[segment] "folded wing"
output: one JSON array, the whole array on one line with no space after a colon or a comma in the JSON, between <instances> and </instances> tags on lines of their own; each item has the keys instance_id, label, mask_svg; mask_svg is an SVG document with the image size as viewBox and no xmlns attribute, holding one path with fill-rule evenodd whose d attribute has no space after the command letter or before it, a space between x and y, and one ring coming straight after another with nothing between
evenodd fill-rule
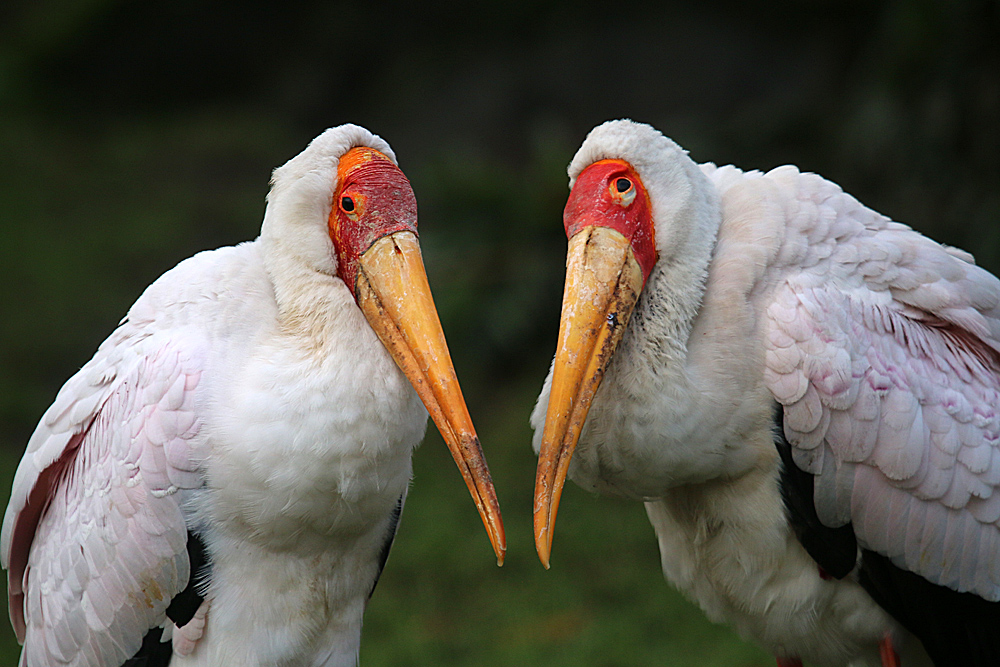
<instances>
[{"instance_id":1,"label":"folded wing","mask_svg":"<svg viewBox=\"0 0 1000 667\"><path fill-rule=\"evenodd\" d=\"M814 502L822 523L835 527L852 522L860 545L889 557L894 564L943 586L1000 601L1000 280L974 265L969 255L938 244L861 206L827 181L791 170L769 175L790 193L787 236L773 268L776 287L766 298L766 384L784 408L784 425L796 465L816 476Z\"/></svg>"},{"instance_id":2,"label":"folded wing","mask_svg":"<svg viewBox=\"0 0 1000 667\"><path fill-rule=\"evenodd\" d=\"M187 531L181 505L186 492L201 486L198 462L192 446L199 427L194 395L201 373L201 360L194 347L162 335L144 333L127 321L102 346L95 357L65 384L33 435L15 477L12 498L5 517L0 552L9 577L10 616L19 640L25 645L21 664L120 664L137 652L148 629L162 623L171 598L186 587L191 572L186 549Z\"/></svg>"}]
</instances>

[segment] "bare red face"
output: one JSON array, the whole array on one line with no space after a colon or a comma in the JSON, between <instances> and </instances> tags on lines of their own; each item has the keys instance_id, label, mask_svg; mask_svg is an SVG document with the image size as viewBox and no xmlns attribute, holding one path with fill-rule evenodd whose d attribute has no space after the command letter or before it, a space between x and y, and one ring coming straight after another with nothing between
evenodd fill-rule
<instances>
[{"instance_id":1,"label":"bare red face","mask_svg":"<svg viewBox=\"0 0 1000 667\"><path fill-rule=\"evenodd\" d=\"M635 170L625 161L617 159L605 159L592 164L579 175L573 187L564 210L564 223L568 239L588 226L607 227L616 230L629 240L635 257L641 267L644 283L657 260L650 202L647 192Z\"/></svg>"},{"instance_id":2,"label":"bare red face","mask_svg":"<svg viewBox=\"0 0 1000 667\"><path fill-rule=\"evenodd\" d=\"M417 208L415 196L408 180L400 169L383 153L368 147L355 147L341 157L338 167L338 183L329 219L329 232L337 253L339 275L355 296L358 259L378 239L395 232L407 230L417 234Z\"/></svg>"}]
</instances>

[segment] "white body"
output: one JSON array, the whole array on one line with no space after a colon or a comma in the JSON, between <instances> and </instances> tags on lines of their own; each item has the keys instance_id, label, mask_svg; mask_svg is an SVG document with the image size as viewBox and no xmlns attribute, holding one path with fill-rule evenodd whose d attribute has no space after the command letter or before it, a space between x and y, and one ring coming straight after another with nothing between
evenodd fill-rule
<instances>
[{"instance_id":1,"label":"white body","mask_svg":"<svg viewBox=\"0 0 1000 667\"><path fill-rule=\"evenodd\" d=\"M174 635L174 665L346 666L356 664L362 614L378 572L380 552L393 535L392 515L411 478L411 452L424 435L428 412L368 324L337 272L326 224L339 156L353 145L369 145L392 157L386 143L354 125L323 134L302 154L277 171L260 240L203 253L181 263L150 286L92 360L66 383L34 434L17 473L4 525L2 550L5 568L26 561L25 648L21 664L117 667L136 652L147 628L164 622L166 605L187 583L190 568L185 547L187 529L201 534L212 564L201 615ZM64 461L33 540L14 530L33 489Z\"/></svg>"},{"instance_id":2,"label":"white body","mask_svg":"<svg viewBox=\"0 0 1000 667\"><path fill-rule=\"evenodd\" d=\"M935 582L995 600L1000 594L999 492L997 343L1000 338L1000 281L973 265L969 255L940 245L866 208L827 180L786 166L765 174L695 164L674 144L647 126L616 120L594 130L570 166L571 182L591 162L606 157L623 158L636 168L651 196L659 257L594 400L568 474L585 489L644 500L659 541L665 575L715 621L727 623L781 657L800 657L811 665L879 664L877 642L890 631L901 645L905 666L928 664L922 650L851 580L826 580L792 533L781 497L772 419L776 401L785 406L785 426L797 465L817 476L816 506L823 521L836 526L852 520L860 544ZM551 383L551 372L531 419L538 451Z\"/></svg>"}]
</instances>

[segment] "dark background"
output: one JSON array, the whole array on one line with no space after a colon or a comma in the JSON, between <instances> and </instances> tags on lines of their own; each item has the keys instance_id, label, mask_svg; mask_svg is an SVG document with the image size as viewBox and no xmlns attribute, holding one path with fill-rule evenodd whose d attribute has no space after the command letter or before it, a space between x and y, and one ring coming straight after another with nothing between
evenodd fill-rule
<instances>
[{"instance_id":1,"label":"dark background","mask_svg":"<svg viewBox=\"0 0 1000 667\"><path fill-rule=\"evenodd\" d=\"M270 170L296 154L324 127L359 122L390 141L418 196L424 258L453 356L496 479L508 529L509 563L498 571L472 504L436 432L417 453L414 487L395 548L365 620L364 665L770 665L772 659L708 622L661 579L655 541L639 504L588 496L570 485L565 495L550 572L537 565L531 541L530 503L534 466L527 418L555 347L565 248L560 212L567 194L565 166L591 126L625 116L651 123L690 150L693 159L765 170L787 163L825 175L870 206L943 242L967 248L991 271L1000 268L1000 4L992 1L915 1L571 2L392 3L87 0L8 0L0 6L0 436L4 490L33 426L63 381L85 362L147 284L187 255L257 236ZM0 634L0 664L16 664L12 633Z\"/></svg>"}]
</instances>

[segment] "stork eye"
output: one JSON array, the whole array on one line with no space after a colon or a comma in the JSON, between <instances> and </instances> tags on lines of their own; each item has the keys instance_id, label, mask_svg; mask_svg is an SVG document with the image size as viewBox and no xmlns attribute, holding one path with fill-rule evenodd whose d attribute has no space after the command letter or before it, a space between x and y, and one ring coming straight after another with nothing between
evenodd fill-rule
<instances>
[{"instance_id":1,"label":"stork eye","mask_svg":"<svg viewBox=\"0 0 1000 667\"><path fill-rule=\"evenodd\" d=\"M609 189L612 200L620 206L627 207L634 201L637 191L632 180L626 177L617 177L609 184Z\"/></svg>"},{"instance_id":2,"label":"stork eye","mask_svg":"<svg viewBox=\"0 0 1000 667\"><path fill-rule=\"evenodd\" d=\"M350 213L355 212L355 204L353 199L348 196L344 196L341 200L341 207L345 212Z\"/></svg>"}]
</instances>

